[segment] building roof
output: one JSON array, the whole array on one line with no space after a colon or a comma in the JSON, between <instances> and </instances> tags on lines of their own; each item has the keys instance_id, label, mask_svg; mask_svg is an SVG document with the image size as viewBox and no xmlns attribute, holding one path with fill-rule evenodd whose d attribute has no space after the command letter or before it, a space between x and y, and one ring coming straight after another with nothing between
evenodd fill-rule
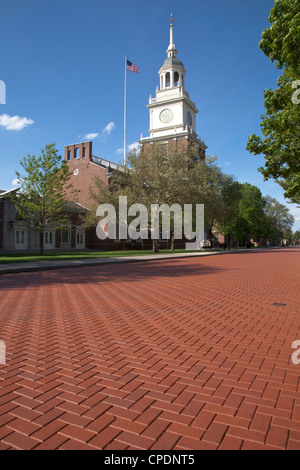
<instances>
[{"instance_id":1,"label":"building roof","mask_svg":"<svg viewBox=\"0 0 300 470\"><path fill-rule=\"evenodd\" d=\"M162 66L163 67L169 67L175 65L175 66L179 66L184 67L181 61L176 57L167 57L164 62Z\"/></svg>"},{"instance_id":2,"label":"building roof","mask_svg":"<svg viewBox=\"0 0 300 470\"><path fill-rule=\"evenodd\" d=\"M0 190L0 197L3 197L13 192L15 192L19 190L21 188L13 188L13 189L5 191Z\"/></svg>"},{"instance_id":3,"label":"building roof","mask_svg":"<svg viewBox=\"0 0 300 470\"><path fill-rule=\"evenodd\" d=\"M113 169L121 170L124 168L123 166L109 161L100 157L99 157L92 155L92 162L104 168L109 168L115 170Z\"/></svg>"},{"instance_id":4,"label":"building roof","mask_svg":"<svg viewBox=\"0 0 300 470\"><path fill-rule=\"evenodd\" d=\"M67 208L71 211L69 212L85 212L90 210L81 204L77 202L73 201L66 201L65 206Z\"/></svg>"},{"instance_id":5,"label":"building roof","mask_svg":"<svg viewBox=\"0 0 300 470\"><path fill-rule=\"evenodd\" d=\"M86 207L79 203L74 201L67 201L69 200L65 201L65 207L71 212L84 212L90 210L86 208ZM0 190L0 198L3 198L7 195L13 192L19 191L20 188L15 188L11 190L5 191Z\"/></svg>"}]
</instances>

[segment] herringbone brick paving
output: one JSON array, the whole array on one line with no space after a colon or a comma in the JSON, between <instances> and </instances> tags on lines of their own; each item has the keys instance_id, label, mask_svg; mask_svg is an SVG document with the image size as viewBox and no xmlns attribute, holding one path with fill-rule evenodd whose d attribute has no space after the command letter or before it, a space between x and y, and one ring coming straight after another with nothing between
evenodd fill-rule
<instances>
[{"instance_id":1,"label":"herringbone brick paving","mask_svg":"<svg viewBox=\"0 0 300 470\"><path fill-rule=\"evenodd\" d=\"M293 248L222 256L129 264L121 264L8 275L1 276L0 339L5 342L7 351L6 364L0 366L0 449L150 449L168 450L213 449L300 449L300 406L299 385L300 365L291 363L292 342L300 338L299 250Z\"/></svg>"}]
</instances>

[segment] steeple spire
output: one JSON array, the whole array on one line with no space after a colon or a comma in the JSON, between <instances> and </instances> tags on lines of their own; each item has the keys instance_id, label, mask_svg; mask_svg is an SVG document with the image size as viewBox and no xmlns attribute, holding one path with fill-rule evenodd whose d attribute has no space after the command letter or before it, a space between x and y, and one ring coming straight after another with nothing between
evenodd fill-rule
<instances>
[{"instance_id":1,"label":"steeple spire","mask_svg":"<svg viewBox=\"0 0 300 470\"><path fill-rule=\"evenodd\" d=\"M170 23L170 26L173 27L173 22L177 22L176 21L173 17L173 15L171 11L171 15L169 19Z\"/></svg>"},{"instance_id":2,"label":"steeple spire","mask_svg":"<svg viewBox=\"0 0 300 470\"><path fill-rule=\"evenodd\" d=\"M174 21L172 12L169 19L170 23L170 42L167 51L167 56L164 61L158 72L160 86L156 88L156 95L153 99L150 94L148 106L150 120L149 137L141 138L139 142L141 147L158 142L165 143L180 141L185 145L193 142L199 150L200 159L205 157L205 144L201 142L196 133L196 115L198 111L195 104L190 98L188 93L185 88L185 77L186 71L182 63L177 56L177 50L174 43Z\"/></svg>"},{"instance_id":3,"label":"steeple spire","mask_svg":"<svg viewBox=\"0 0 300 470\"><path fill-rule=\"evenodd\" d=\"M176 57L177 51L177 50L174 43L174 37L173 24L176 20L173 18L173 14L171 12L171 17L169 18L170 24L170 42L169 46L167 50L168 57Z\"/></svg>"}]
</instances>

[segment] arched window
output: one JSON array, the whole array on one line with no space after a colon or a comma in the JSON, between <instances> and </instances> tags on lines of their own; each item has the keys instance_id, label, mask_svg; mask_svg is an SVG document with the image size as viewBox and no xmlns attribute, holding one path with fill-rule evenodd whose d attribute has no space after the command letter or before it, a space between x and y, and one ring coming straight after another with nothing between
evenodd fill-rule
<instances>
[{"instance_id":1,"label":"arched window","mask_svg":"<svg viewBox=\"0 0 300 470\"><path fill-rule=\"evenodd\" d=\"M170 74L171 73L167 72L166 77L166 87L170 87Z\"/></svg>"},{"instance_id":2,"label":"arched window","mask_svg":"<svg viewBox=\"0 0 300 470\"><path fill-rule=\"evenodd\" d=\"M175 72L174 75L174 86L178 86L179 78L179 76L178 72Z\"/></svg>"}]
</instances>

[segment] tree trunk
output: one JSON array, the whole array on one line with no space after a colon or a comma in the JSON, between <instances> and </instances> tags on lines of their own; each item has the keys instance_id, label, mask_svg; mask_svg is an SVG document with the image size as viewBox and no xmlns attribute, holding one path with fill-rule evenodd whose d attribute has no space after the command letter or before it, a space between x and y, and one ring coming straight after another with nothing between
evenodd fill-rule
<instances>
[{"instance_id":1,"label":"tree trunk","mask_svg":"<svg viewBox=\"0 0 300 470\"><path fill-rule=\"evenodd\" d=\"M152 245L153 247L152 251L155 253L159 252L158 241L157 239L153 239L152 241Z\"/></svg>"},{"instance_id":2,"label":"tree trunk","mask_svg":"<svg viewBox=\"0 0 300 470\"><path fill-rule=\"evenodd\" d=\"M44 255L44 232L40 230L40 255Z\"/></svg>"},{"instance_id":3,"label":"tree trunk","mask_svg":"<svg viewBox=\"0 0 300 470\"><path fill-rule=\"evenodd\" d=\"M231 238L229 233L226 237L227 238L226 242L227 246L227 249L230 249Z\"/></svg>"},{"instance_id":4,"label":"tree trunk","mask_svg":"<svg viewBox=\"0 0 300 470\"><path fill-rule=\"evenodd\" d=\"M174 251L175 247L175 241L174 232L172 232L171 235L171 245L170 250L173 251Z\"/></svg>"}]
</instances>

